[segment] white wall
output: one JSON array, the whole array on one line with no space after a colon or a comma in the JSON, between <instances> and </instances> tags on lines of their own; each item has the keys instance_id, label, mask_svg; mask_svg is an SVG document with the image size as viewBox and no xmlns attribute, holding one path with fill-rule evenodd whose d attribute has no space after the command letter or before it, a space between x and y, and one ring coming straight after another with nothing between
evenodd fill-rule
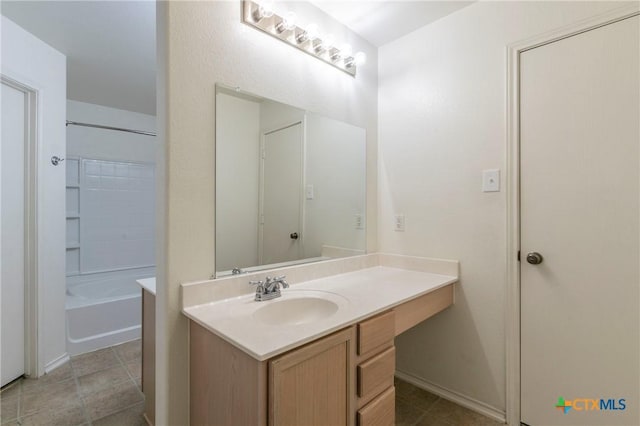
<instances>
[{"instance_id":1,"label":"white wall","mask_svg":"<svg viewBox=\"0 0 640 426\"><path fill-rule=\"evenodd\" d=\"M313 185L314 198L304 200L304 257L321 256L323 245L365 251L365 239L366 147L366 131L362 128L308 112L306 122L305 161L305 185ZM363 225L361 229L356 228L356 215L362 215Z\"/></svg>"},{"instance_id":2,"label":"white wall","mask_svg":"<svg viewBox=\"0 0 640 426\"><path fill-rule=\"evenodd\" d=\"M618 7L621 3L597 2L478 2L381 48L379 52L379 129L380 145L379 192L379 251L434 257L460 259L462 279L456 289L456 301L453 307L398 338L397 368L418 378L500 410L505 410L505 381L506 193L481 193L481 170L500 167L504 177L506 150L506 45ZM406 232L393 232L393 213L406 214Z\"/></svg>"},{"instance_id":3,"label":"white wall","mask_svg":"<svg viewBox=\"0 0 640 426\"><path fill-rule=\"evenodd\" d=\"M38 234L38 298L39 310L38 327L39 357L38 374L42 374L49 367L66 355L65 322L65 170L65 162L56 167L51 164L50 158L55 155L63 158L65 152L66 64L65 56L25 31L2 15L1 28L1 73L36 90L38 94L38 180L37 187L39 216L37 220Z\"/></svg>"},{"instance_id":4,"label":"white wall","mask_svg":"<svg viewBox=\"0 0 640 426\"><path fill-rule=\"evenodd\" d=\"M259 204L259 175L260 103L218 92L216 96L216 140L225 142L216 144L216 155L220 161L217 162L216 178L224 183L216 186L217 215L216 242L216 270L226 271L236 267L243 268L258 265L258 226Z\"/></svg>"},{"instance_id":5,"label":"white wall","mask_svg":"<svg viewBox=\"0 0 640 426\"><path fill-rule=\"evenodd\" d=\"M67 156L106 160L145 162L154 163L156 159L157 145L156 137L123 132L70 125L67 129ZM93 104L69 100L67 100L67 120L116 127L152 132L156 132L156 120L155 116Z\"/></svg>"},{"instance_id":6,"label":"white wall","mask_svg":"<svg viewBox=\"0 0 640 426\"><path fill-rule=\"evenodd\" d=\"M187 320L180 312L179 283L210 278L214 271L215 156L214 151L215 83L221 83L312 111L366 128L367 134L369 182L368 187L369 248L375 249L375 182L377 154L377 52L373 47L344 28L335 35L352 44L355 50L365 50L369 61L354 78L310 56L241 23L239 2L158 2L159 100L166 99L166 112L160 104L158 110L165 126L160 132L166 143L164 153L166 172L164 183L166 196L160 212L161 224L158 282L157 387L157 424L188 424L188 354ZM300 2L296 4L298 16L318 22L321 27L332 20L310 4Z\"/></svg>"}]
</instances>

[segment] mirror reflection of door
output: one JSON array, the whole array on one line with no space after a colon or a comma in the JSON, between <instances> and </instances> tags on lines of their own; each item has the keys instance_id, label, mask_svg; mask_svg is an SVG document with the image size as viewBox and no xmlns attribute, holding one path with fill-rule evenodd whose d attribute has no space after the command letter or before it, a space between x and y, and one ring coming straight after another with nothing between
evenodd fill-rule
<instances>
[{"instance_id":1,"label":"mirror reflection of door","mask_svg":"<svg viewBox=\"0 0 640 426\"><path fill-rule=\"evenodd\" d=\"M269 264L301 259L302 253L302 194L303 124L299 122L264 134L261 155L261 182L259 242L259 264Z\"/></svg>"}]
</instances>

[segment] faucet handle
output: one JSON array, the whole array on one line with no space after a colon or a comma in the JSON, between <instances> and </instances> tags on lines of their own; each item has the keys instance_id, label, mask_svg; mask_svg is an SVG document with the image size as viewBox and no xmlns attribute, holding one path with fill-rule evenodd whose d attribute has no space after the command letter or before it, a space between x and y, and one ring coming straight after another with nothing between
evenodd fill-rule
<instances>
[{"instance_id":1,"label":"faucet handle","mask_svg":"<svg viewBox=\"0 0 640 426\"><path fill-rule=\"evenodd\" d=\"M284 288L289 288L289 285L286 280L285 282L286 275L284 275L274 278L274 282L275 281L279 282L282 286Z\"/></svg>"},{"instance_id":2,"label":"faucet handle","mask_svg":"<svg viewBox=\"0 0 640 426\"><path fill-rule=\"evenodd\" d=\"M259 286L264 285L264 281L260 280L256 280L258 281L249 281L249 285L257 285Z\"/></svg>"}]
</instances>

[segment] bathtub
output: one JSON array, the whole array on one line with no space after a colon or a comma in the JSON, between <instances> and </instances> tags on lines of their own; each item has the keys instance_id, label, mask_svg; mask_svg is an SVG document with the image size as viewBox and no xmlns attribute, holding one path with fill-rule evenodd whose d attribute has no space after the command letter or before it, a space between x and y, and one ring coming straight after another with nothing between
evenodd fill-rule
<instances>
[{"instance_id":1,"label":"bathtub","mask_svg":"<svg viewBox=\"0 0 640 426\"><path fill-rule=\"evenodd\" d=\"M67 352L72 356L132 340L141 337L141 289L136 280L155 276L155 268L141 268L131 270L67 277L66 320L67 342Z\"/></svg>"}]
</instances>

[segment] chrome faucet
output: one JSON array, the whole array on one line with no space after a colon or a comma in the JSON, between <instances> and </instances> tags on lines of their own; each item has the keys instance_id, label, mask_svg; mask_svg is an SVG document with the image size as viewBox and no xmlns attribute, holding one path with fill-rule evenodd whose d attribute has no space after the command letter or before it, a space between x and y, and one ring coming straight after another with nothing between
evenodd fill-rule
<instances>
[{"instance_id":1,"label":"chrome faucet","mask_svg":"<svg viewBox=\"0 0 640 426\"><path fill-rule=\"evenodd\" d=\"M286 276L281 276L272 278L267 276L264 281L250 281L249 284L252 285L256 285L255 301L264 301L273 299L281 296L281 288L288 288L289 284L285 280Z\"/></svg>"}]
</instances>

